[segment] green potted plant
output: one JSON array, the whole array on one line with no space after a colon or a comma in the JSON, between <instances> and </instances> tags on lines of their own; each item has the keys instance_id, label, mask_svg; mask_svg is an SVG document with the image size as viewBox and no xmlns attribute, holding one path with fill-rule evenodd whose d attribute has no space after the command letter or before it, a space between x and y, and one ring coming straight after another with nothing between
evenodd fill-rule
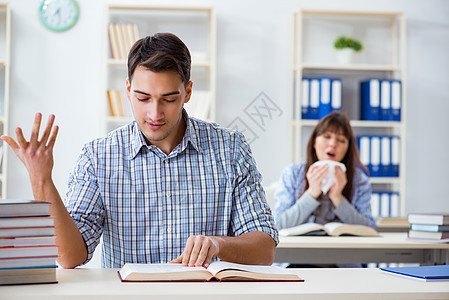
<instances>
[{"instance_id":1,"label":"green potted plant","mask_svg":"<svg viewBox=\"0 0 449 300\"><path fill-rule=\"evenodd\" d=\"M359 40L352 38L344 36L340 36L335 40L334 44L334 48L337 49L337 61L342 64L347 64L351 62L353 52L359 52L363 50L363 45Z\"/></svg>"}]
</instances>

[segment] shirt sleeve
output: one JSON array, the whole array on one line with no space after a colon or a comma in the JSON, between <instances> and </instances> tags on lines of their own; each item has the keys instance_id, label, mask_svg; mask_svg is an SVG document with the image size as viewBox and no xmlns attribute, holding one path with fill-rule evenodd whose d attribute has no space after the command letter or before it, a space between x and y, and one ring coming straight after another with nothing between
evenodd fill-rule
<instances>
[{"instance_id":1,"label":"shirt sleeve","mask_svg":"<svg viewBox=\"0 0 449 300\"><path fill-rule=\"evenodd\" d=\"M88 256L86 260L83 264L87 263L92 257L95 249L99 242L103 231L104 215L104 209L97 182L97 178L92 160L87 147L85 145L76 163L73 171L69 177L68 189L65 200L65 204L68 211L81 233L87 248Z\"/></svg>"},{"instance_id":2,"label":"shirt sleeve","mask_svg":"<svg viewBox=\"0 0 449 300\"><path fill-rule=\"evenodd\" d=\"M302 191L304 184L303 185L304 168L303 164L291 164L284 169L283 171L274 195L275 203L275 220L277 228L281 229L295 226L306 222L312 213L321 203L312 197L308 191L304 192L299 198L299 196Z\"/></svg>"},{"instance_id":3,"label":"shirt sleeve","mask_svg":"<svg viewBox=\"0 0 449 300\"><path fill-rule=\"evenodd\" d=\"M374 219L371 212L371 203L370 205L372 191L371 189L371 185L368 180L368 177L359 169L354 179L353 191L352 204L345 198L343 198L342 202L335 208L334 212L342 222L352 224L357 224L369 226L373 228L377 227Z\"/></svg>"},{"instance_id":4,"label":"shirt sleeve","mask_svg":"<svg viewBox=\"0 0 449 300\"><path fill-rule=\"evenodd\" d=\"M278 236L278 232L274 224L274 219L269 206L265 198L265 194L261 184L262 177L256 167L255 161L252 155L250 148L242 134L236 132L236 151L234 157L234 166L235 170L234 183L234 204L232 209L231 224L231 231L228 235L236 236L253 231L259 231L264 232L271 236L277 245L279 241Z\"/></svg>"}]
</instances>

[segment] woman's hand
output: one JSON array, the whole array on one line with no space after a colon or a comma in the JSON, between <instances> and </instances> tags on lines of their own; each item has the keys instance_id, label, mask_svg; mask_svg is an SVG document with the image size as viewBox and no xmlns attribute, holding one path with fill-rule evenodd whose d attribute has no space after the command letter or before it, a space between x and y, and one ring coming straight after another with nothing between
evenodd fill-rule
<instances>
[{"instance_id":1,"label":"woman's hand","mask_svg":"<svg viewBox=\"0 0 449 300\"><path fill-rule=\"evenodd\" d=\"M340 167L336 166L334 172L335 179L334 183L330 189L328 193L328 195L335 207L337 207L341 202L343 197L342 193L347 183L347 178L346 174Z\"/></svg>"},{"instance_id":2,"label":"woman's hand","mask_svg":"<svg viewBox=\"0 0 449 300\"><path fill-rule=\"evenodd\" d=\"M316 199L320 196L322 192L321 187L322 182L326 177L328 173L328 166L326 165L319 166L311 165L308 170L306 176L309 184L309 188L308 190L312 197Z\"/></svg>"}]
</instances>

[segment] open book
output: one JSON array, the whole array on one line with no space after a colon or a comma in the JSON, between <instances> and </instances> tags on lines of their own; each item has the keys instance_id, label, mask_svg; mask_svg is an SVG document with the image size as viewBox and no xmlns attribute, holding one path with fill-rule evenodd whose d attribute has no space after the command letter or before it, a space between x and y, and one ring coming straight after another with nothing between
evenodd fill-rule
<instances>
[{"instance_id":1,"label":"open book","mask_svg":"<svg viewBox=\"0 0 449 300\"><path fill-rule=\"evenodd\" d=\"M361 225L348 224L336 222L333 222L323 225L315 223L306 223L293 227L279 230L279 235L282 236L310 235L324 235L337 236L344 235L367 236L379 236L378 232L372 228L367 226Z\"/></svg>"},{"instance_id":2,"label":"open book","mask_svg":"<svg viewBox=\"0 0 449 300\"><path fill-rule=\"evenodd\" d=\"M296 274L290 270L275 266L247 265L233 263L221 261L215 261L210 264L208 268L200 267L188 267L181 264L138 264L126 263L118 272L121 281L210 281L214 280L225 281L305 281Z\"/></svg>"}]
</instances>

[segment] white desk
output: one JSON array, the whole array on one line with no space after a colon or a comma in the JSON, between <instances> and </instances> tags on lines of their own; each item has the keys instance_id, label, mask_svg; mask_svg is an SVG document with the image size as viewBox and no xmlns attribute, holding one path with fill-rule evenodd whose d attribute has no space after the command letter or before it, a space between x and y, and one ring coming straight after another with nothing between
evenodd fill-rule
<instances>
[{"instance_id":1,"label":"white desk","mask_svg":"<svg viewBox=\"0 0 449 300\"><path fill-rule=\"evenodd\" d=\"M345 269L341 268L327 269L294 269L306 282L210 282L168 283L121 283L118 278L116 269L85 269L71 269L73 270L57 269L58 284L29 285L13 286L0 286L0 299L5 300L49 300L58 299L71 300L134 299L206 299L243 299L247 300L254 299L263 300L300 299L387 299L449 299L449 282L428 282L392 275L375 268L363 269Z\"/></svg>"},{"instance_id":2,"label":"white desk","mask_svg":"<svg viewBox=\"0 0 449 300\"><path fill-rule=\"evenodd\" d=\"M373 263L390 262L419 263L423 265L444 264L449 264L449 243L432 243L421 241L417 241L407 240L407 233L393 233L385 232L379 237L366 237L344 236L339 237L321 236L307 236L281 237L276 252L275 262L306 263Z\"/></svg>"}]
</instances>

